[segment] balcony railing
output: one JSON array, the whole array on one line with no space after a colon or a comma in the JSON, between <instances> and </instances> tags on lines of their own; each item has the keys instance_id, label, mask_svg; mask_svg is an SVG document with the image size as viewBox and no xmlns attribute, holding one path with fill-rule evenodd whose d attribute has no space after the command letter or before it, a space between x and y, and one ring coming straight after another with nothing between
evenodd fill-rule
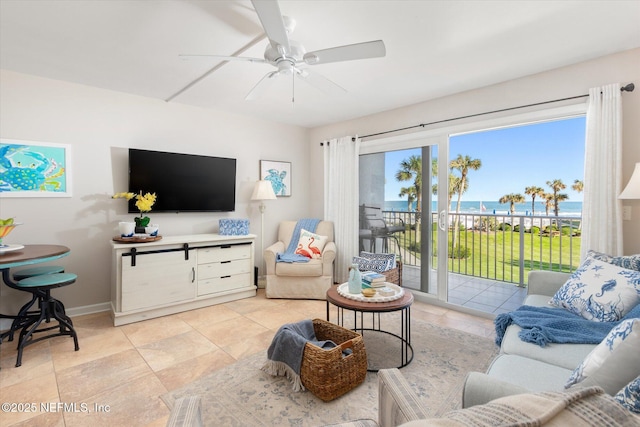
<instances>
[{"instance_id":1,"label":"balcony railing","mask_svg":"<svg viewBox=\"0 0 640 427\"><path fill-rule=\"evenodd\" d=\"M448 272L513 283L522 286L526 285L528 272L534 270L572 272L579 266L581 237L580 239L582 217L576 216L558 216L457 213L451 212L448 216ZM437 214L432 214L429 223L425 223L419 212L383 211L383 217L387 223L405 222L405 233L396 233L388 249L400 255L404 264L410 266L419 266L425 254L421 253L420 234L421 227L430 227L432 231L431 253L426 255L431 257L431 264L434 268L438 265L437 238Z\"/></svg>"}]
</instances>

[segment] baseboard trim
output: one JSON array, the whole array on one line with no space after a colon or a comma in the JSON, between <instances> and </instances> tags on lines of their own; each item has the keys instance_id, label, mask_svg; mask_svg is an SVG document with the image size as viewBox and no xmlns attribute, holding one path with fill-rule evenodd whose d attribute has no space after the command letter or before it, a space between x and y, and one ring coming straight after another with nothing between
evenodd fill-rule
<instances>
[{"instance_id":1,"label":"baseboard trim","mask_svg":"<svg viewBox=\"0 0 640 427\"><path fill-rule=\"evenodd\" d=\"M66 308L65 311L68 316L74 318L72 317L78 316L97 313L103 312L111 310L111 306L110 302L102 303L78 307L70 308ZM11 319L0 319L0 331L6 331L11 327L12 321Z\"/></svg>"},{"instance_id":2,"label":"baseboard trim","mask_svg":"<svg viewBox=\"0 0 640 427\"><path fill-rule=\"evenodd\" d=\"M83 315L98 313L112 310L111 309L111 302L105 302L103 303L70 308L66 308L66 312L69 317L73 317Z\"/></svg>"}]
</instances>

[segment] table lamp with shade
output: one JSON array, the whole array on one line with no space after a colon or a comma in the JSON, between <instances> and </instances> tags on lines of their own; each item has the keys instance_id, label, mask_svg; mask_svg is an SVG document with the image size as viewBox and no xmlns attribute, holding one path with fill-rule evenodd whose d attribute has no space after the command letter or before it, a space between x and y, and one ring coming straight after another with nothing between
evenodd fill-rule
<instances>
[{"instance_id":1,"label":"table lamp with shade","mask_svg":"<svg viewBox=\"0 0 640 427\"><path fill-rule=\"evenodd\" d=\"M626 186L622 192L619 196L619 199L640 199L640 162L635 164L635 168L633 173L629 181Z\"/></svg>"},{"instance_id":2,"label":"table lamp with shade","mask_svg":"<svg viewBox=\"0 0 640 427\"><path fill-rule=\"evenodd\" d=\"M270 181L262 180L256 181L251 199L253 201L260 201L259 210L261 214L261 252L263 255L264 249L264 213L266 209L265 200L272 200L276 199L276 196Z\"/></svg>"},{"instance_id":3,"label":"table lamp with shade","mask_svg":"<svg viewBox=\"0 0 640 427\"><path fill-rule=\"evenodd\" d=\"M635 168L630 179L622 192L618 197L620 199L640 199L640 162L635 164ZM631 220L631 206L624 206L623 209L623 219Z\"/></svg>"}]
</instances>

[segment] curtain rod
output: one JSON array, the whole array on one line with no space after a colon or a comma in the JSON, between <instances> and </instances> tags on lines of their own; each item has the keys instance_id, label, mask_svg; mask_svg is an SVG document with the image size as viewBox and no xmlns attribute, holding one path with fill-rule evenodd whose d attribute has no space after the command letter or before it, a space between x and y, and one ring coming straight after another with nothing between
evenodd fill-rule
<instances>
[{"instance_id":1,"label":"curtain rod","mask_svg":"<svg viewBox=\"0 0 640 427\"><path fill-rule=\"evenodd\" d=\"M364 138L402 131L437 124L485 115L502 112L525 108L535 106L581 98L588 97L589 93L588 94L580 95L536 103L490 111L452 118L426 123L390 130L372 134L362 136L359 138ZM621 92L627 91L628 92L633 92L635 88L634 83L630 83L620 88ZM320 146L324 145L321 141ZM354 137L351 141L355 141Z\"/></svg>"}]
</instances>

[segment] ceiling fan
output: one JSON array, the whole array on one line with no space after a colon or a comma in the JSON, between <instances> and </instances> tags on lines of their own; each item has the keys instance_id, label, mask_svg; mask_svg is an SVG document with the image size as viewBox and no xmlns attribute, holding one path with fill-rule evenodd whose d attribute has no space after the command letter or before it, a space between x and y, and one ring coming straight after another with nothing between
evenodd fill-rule
<instances>
[{"instance_id":1,"label":"ceiling fan","mask_svg":"<svg viewBox=\"0 0 640 427\"><path fill-rule=\"evenodd\" d=\"M310 52L306 52L303 46L298 42L288 38L295 27L295 20L281 15L277 0L251 0L269 41L263 58L257 58L237 56L209 55L179 55L183 58L206 57L220 58L229 61L244 61L269 64L277 69L266 74L251 90L246 96L246 100L257 99L264 90L276 78L283 76L291 76L293 86L296 76L325 93L345 93L345 89L328 79L306 67L316 65L353 60L384 57L386 53L384 42L379 40L335 47Z\"/></svg>"}]
</instances>

